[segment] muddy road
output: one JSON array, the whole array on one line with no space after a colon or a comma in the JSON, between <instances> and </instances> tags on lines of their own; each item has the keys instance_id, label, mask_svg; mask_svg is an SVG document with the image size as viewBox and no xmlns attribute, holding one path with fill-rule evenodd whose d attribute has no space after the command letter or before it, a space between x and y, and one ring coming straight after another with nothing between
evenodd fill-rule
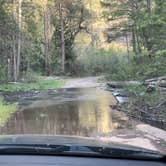
<instances>
[{"instance_id":1,"label":"muddy road","mask_svg":"<svg viewBox=\"0 0 166 166\"><path fill-rule=\"evenodd\" d=\"M15 112L4 126L0 130L1 135L30 134L55 135L68 135L72 136L95 137L108 141L110 141L122 143L135 145L137 146L139 141L139 146L144 147L155 150L166 151L166 132L164 131L142 123L128 118L125 114L121 112L116 110L112 110L111 105L115 105L117 101L114 97L111 92L104 90L102 85L98 82L99 77L88 77L82 78L70 79L62 89L54 90L48 90L28 92L25 95L25 92L17 94L15 93L8 94L10 97L10 102L19 102L19 109Z\"/></svg>"}]
</instances>

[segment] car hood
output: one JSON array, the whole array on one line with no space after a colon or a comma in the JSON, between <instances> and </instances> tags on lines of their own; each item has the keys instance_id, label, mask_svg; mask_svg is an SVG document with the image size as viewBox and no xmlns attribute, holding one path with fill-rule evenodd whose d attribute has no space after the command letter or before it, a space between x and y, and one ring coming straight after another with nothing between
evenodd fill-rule
<instances>
[{"instance_id":1,"label":"car hood","mask_svg":"<svg viewBox=\"0 0 166 166\"><path fill-rule=\"evenodd\" d=\"M143 150L148 150L139 147L128 145L116 143L113 143L109 141L103 141L99 139L95 138L78 137L74 136L54 136L36 135L8 135L6 136L0 136L0 145L34 145L74 145L87 146L104 147L113 147L122 149L122 148L126 149Z\"/></svg>"}]
</instances>

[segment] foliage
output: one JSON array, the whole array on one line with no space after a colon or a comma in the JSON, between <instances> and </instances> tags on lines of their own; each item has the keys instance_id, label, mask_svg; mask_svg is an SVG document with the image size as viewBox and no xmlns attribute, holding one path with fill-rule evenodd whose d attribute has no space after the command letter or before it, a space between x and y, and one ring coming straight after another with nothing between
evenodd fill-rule
<instances>
[{"instance_id":1,"label":"foliage","mask_svg":"<svg viewBox=\"0 0 166 166\"><path fill-rule=\"evenodd\" d=\"M23 75L21 81L25 83L35 83L41 81L42 77L39 73L35 73L34 71L30 70L29 70L24 74Z\"/></svg>"},{"instance_id":2,"label":"foliage","mask_svg":"<svg viewBox=\"0 0 166 166\"><path fill-rule=\"evenodd\" d=\"M106 33L108 41L112 42L111 41L123 36L127 35L128 37L132 36L132 43L133 51L137 54L141 53L142 51L147 50L149 51L149 56L152 56L156 51L161 50L165 50L166 32L166 1L164 0L134 0L136 1L130 0L127 1L123 0L102 0L101 2L102 6L106 9L103 15L106 19L110 26L107 30Z\"/></svg>"},{"instance_id":3,"label":"foliage","mask_svg":"<svg viewBox=\"0 0 166 166\"><path fill-rule=\"evenodd\" d=\"M15 72L15 58L18 62L18 58L19 36L21 30L21 39L20 70L19 75L28 74L29 71L33 71L41 73L46 75L46 65L49 65L49 74L52 74L60 72L61 55L61 51L60 49L62 44L61 37L61 21L64 25L65 51L65 64L68 70L71 63L75 57L72 51L76 35L86 26L81 26L85 20L84 18L87 13L82 1L78 0L70 1L66 0L61 3L61 1L46 0L44 4L42 0L24 0L20 1L16 0L12 1L8 1L2 0L0 3L0 48L1 52L0 61L0 82L6 81L10 81L15 80L14 76ZM59 2L62 7L62 18L61 20L60 15ZM22 17L21 28L20 30L20 25L18 17ZM21 2L21 7L19 7L19 2ZM21 10L21 15L18 14Z\"/></svg>"},{"instance_id":4,"label":"foliage","mask_svg":"<svg viewBox=\"0 0 166 166\"><path fill-rule=\"evenodd\" d=\"M22 0L21 8L22 26L20 30L18 18L19 14L18 0L10 1L0 0L0 83L9 82L14 80L15 66L15 60L18 55L19 35L21 33L20 74L26 81L34 81L33 71L42 75L49 74L62 74L93 75L107 73L113 80L120 80L143 79L164 74L165 70L164 68L166 48L166 4L165 0L116 0L101 0L101 4L98 0L94 0L90 2L86 0L64 0L63 3L60 1L48 0L44 1L38 0ZM125 51L119 50L114 50L113 48L107 49L106 45L109 41L113 46L113 40L119 41L120 36L124 41L120 44L124 46ZM63 43L65 48L65 60L66 73L62 72L61 66L62 60L62 47ZM78 36L81 32L85 38L87 34L90 41L84 40L78 46L76 40L83 40ZM127 51L126 44L128 44L129 55L127 55ZM49 68L49 72L47 73L45 68ZM64 41L62 41L62 35L64 35ZM126 43L126 36L128 39L128 43ZM103 9L103 19L101 16ZM63 23L63 32L61 31ZM107 43L104 38L106 36ZM83 50L79 48L84 47ZM102 36L104 39L101 41Z\"/></svg>"},{"instance_id":5,"label":"foliage","mask_svg":"<svg viewBox=\"0 0 166 166\"><path fill-rule=\"evenodd\" d=\"M6 7L6 3L5 0L1 0L0 3L0 82L9 80L8 79L7 72L7 61L9 57L10 50L12 49L11 40L11 34L13 30L16 30L16 26L14 21L11 18L5 8Z\"/></svg>"},{"instance_id":6,"label":"foliage","mask_svg":"<svg viewBox=\"0 0 166 166\"><path fill-rule=\"evenodd\" d=\"M137 60L133 59L125 63L125 61L120 62L122 63L117 64L118 68L117 71L113 72L113 70L110 71L108 77L109 78L113 80L122 80L120 81L129 80L142 80L140 81L147 79L155 77L157 77L165 75L166 71L165 65L166 61L166 58L162 57L160 57L156 58L152 61L143 56L144 57L137 58Z\"/></svg>"},{"instance_id":7,"label":"foliage","mask_svg":"<svg viewBox=\"0 0 166 166\"><path fill-rule=\"evenodd\" d=\"M63 21L64 25L63 30L64 28L64 35L65 55L65 65L68 71L70 69L71 61L72 63L75 59L75 56L73 52L73 49L76 36L79 32L85 28L85 27L81 25L85 24L85 12L87 15L87 11L83 5L83 2L79 0L75 0L71 1L65 0L61 6L62 6L62 10L63 20L61 20L60 15L60 13L56 13L52 22L54 26L55 30L52 37L52 42L54 43L52 46L52 54L53 52L54 56L52 56L52 64L54 64L56 63L57 68L55 69L60 70L60 63L59 54L61 54L61 50L60 50L62 43L61 39L62 35L61 28L61 21ZM58 4L58 0L57 3L57 11L59 12Z\"/></svg>"},{"instance_id":8,"label":"foliage","mask_svg":"<svg viewBox=\"0 0 166 166\"><path fill-rule=\"evenodd\" d=\"M120 63L122 57L123 58L126 54L126 52L123 52L110 47L111 48L107 50L101 49L93 48L90 46L84 53L85 55L77 59L76 64L75 64L73 69L73 73L79 75L95 75L106 74L110 72L110 70L114 71L116 73L118 69L118 66L115 66Z\"/></svg>"},{"instance_id":9,"label":"foliage","mask_svg":"<svg viewBox=\"0 0 166 166\"><path fill-rule=\"evenodd\" d=\"M3 101L4 100L0 99L0 125L3 125L14 111L16 111L16 105L14 104L10 105L6 105Z\"/></svg>"},{"instance_id":10,"label":"foliage","mask_svg":"<svg viewBox=\"0 0 166 166\"><path fill-rule=\"evenodd\" d=\"M75 67L73 70L73 73L79 75L95 75L106 74L107 79L116 80L114 81L135 80L143 80L154 77L165 75L166 71L166 67L165 66L166 62L166 58L162 56L156 56L153 60L149 59L146 55L138 56L133 55L129 57L126 52L125 52L121 50L115 50L115 48L110 48L109 50L99 49L91 49L86 52L87 56L83 56L77 60Z\"/></svg>"}]
</instances>

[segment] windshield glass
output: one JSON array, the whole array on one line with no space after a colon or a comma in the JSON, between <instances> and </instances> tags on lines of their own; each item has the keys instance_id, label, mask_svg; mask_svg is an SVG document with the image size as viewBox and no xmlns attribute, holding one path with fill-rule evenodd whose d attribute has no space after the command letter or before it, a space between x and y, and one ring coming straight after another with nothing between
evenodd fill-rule
<instances>
[{"instance_id":1,"label":"windshield glass","mask_svg":"<svg viewBox=\"0 0 166 166\"><path fill-rule=\"evenodd\" d=\"M9 1L1 0L0 5L0 145L7 144L55 144L69 144L67 143L97 146L100 144L104 146L113 146L122 149L129 146L136 150L137 147L155 151L166 154L166 0L116 0L17 0Z\"/></svg>"}]
</instances>

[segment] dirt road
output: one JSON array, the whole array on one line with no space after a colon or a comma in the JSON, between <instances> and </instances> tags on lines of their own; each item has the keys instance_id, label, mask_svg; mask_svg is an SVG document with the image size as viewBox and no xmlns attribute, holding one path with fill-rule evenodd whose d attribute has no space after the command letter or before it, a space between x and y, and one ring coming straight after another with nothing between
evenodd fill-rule
<instances>
[{"instance_id":1,"label":"dirt road","mask_svg":"<svg viewBox=\"0 0 166 166\"><path fill-rule=\"evenodd\" d=\"M69 79L65 85L64 88L84 88L93 87L97 87L102 86L100 85L102 84L97 81L102 77L85 77L83 78L77 78Z\"/></svg>"}]
</instances>

